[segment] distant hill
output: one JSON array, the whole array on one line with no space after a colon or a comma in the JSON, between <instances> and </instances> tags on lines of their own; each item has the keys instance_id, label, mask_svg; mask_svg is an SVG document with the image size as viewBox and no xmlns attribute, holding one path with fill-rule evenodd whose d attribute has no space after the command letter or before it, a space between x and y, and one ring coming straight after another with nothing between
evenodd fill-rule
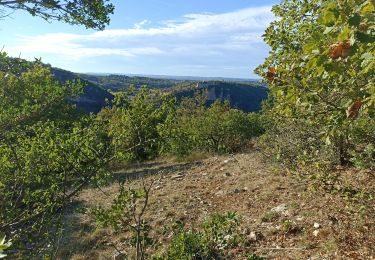
<instances>
[{"instance_id":1,"label":"distant hill","mask_svg":"<svg viewBox=\"0 0 375 260\"><path fill-rule=\"evenodd\" d=\"M76 74L72 72L56 68L52 68L51 70L57 80L62 83L66 82L68 80L70 81L78 79L84 84L83 94L81 94L78 98L69 100L73 103L76 104L78 108L88 113L92 112L93 113L97 113L107 104L107 100L110 101L113 99L113 95L99 85L91 81L86 80Z\"/></svg>"},{"instance_id":2,"label":"distant hill","mask_svg":"<svg viewBox=\"0 0 375 260\"><path fill-rule=\"evenodd\" d=\"M135 76L119 75L115 74L111 75L102 75L94 74L96 75L88 74L76 74L81 78L94 83L98 85L107 90L114 91L123 91L129 88L129 86L133 85L137 88L144 86L148 86L149 88L158 89L163 89L172 87L182 82L181 80L167 79L154 78L142 76Z\"/></svg>"},{"instance_id":3,"label":"distant hill","mask_svg":"<svg viewBox=\"0 0 375 260\"><path fill-rule=\"evenodd\" d=\"M116 92L125 90L132 85L138 88L143 86L147 86L152 89L159 89L168 92L170 92L179 99L183 97L191 97L199 90L207 90L208 94L208 99L207 106L218 100L224 101L228 99L232 107L237 108L246 112L255 112L260 110L262 101L266 99L268 94L268 90L262 82L256 80L232 79L230 81L224 80L211 80L207 81L199 80L190 80L190 78L197 78L195 77L174 77L173 79L167 78L169 76L152 76L148 77L144 76L137 76L97 74L78 74L79 77L98 85L104 89Z\"/></svg>"},{"instance_id":4,"label":"distant hill","mask_svg":"<svg viewBox=\"0 0 375 260\"><path fill-rule=\"evenodd\" d=\"M95 74L79 74L60 69L53 68L52 71L58 81L63 82L67 80L80 79L86 86L83 94L78 98L71 101L77 105L77 107L87 112L91 112L96 113L107 104L105 100L113 100L113 95L109 92L115 92L127 90L132 85L138 88L143 86L147 86L152 89L158 89L163 91L172 93L179 101L184 97L191 97L198 91L207 91L208 97L207 106L218 100L224 101L228 100L232 107L248 112L256 112L260 110L262 101L267 98L268 90L266 86L260 82L255 80L244 81L232 79L232 81L218 80L203 81L197 80L188 80L189 77L181 77L181 79L156 78L154 77L138 76Z\"/></svg>"},{"instance_id":5,"label":"distant hill","mask_svg":"<svg viewBox=\"0 0 375 260\"><path fill-rule=\"evenodd\" d=\"M187 76L165 75L156 75L134 74L129 74L107 73L85 73L81 75L90 76L104 76L108 77L119 76L125 76L129 78L135 78L140 77L138 78L159 79L173 80L180 81L216 81L237 82L259 82L259 80L257 79L245 78L238 78L218 77L214 77L192 76Z\"/></svg>"}]
</instances>

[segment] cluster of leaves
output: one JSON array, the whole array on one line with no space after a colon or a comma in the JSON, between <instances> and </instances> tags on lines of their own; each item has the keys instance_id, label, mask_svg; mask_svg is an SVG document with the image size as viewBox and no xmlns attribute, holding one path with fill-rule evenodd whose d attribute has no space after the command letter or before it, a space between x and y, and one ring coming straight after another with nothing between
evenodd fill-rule
<instances>
[{"instance_id":1,"label":"cluster of leaves","mask_svg":"<svg viewBox=\"0 0 375 260\"><path fill-rule=\"evenodd\" d=\"M98 179L105 174L105 167L110 157L109 148L101 127L92 117L79 115L74 107L66 102L66 97L73 97L80 93L80 83L68 82L63 86L54 80L48 69L38 62L32 63L26 63L8 58L3 52L0 58L1 71L0 102L0 195L2 199L0 203L0 229L12 238L13 242L12 248L20 253L24 250L37 253L39 249L45 249L58 232L61 214L70 201L86 184Z\"/></svg>"},{"instance_id":2,"label":"cluster of leaves","mask_svg":"<svg viewBox=\"0 0 375 260\"><path fill-rule=\"evenodd\" d=\"M90 28L103 30L105 26L109 24L110 20L109 15L113 13L115 7L106 0L42 0L44 1L36 0L28 0L18 1L0 0L0 9L21 10L25 10L33 16L38 16L48 21L53 20L63 21L67 23L84 25L86 28Z\"/></svg>"},{"instance_id":3,"label":"cluster of leaves","mask_svg":"<svg viewBox=\"0 0 375 260\"><path fill-rule=\"evenodd\" d=\"M119 160L130 161L151 159L155 157L159 154L161 148L162 138L159 132L160 125L167 121L172 114L175 107L175 100L144 87L135 94L133 89L126 93L122 92L116 93L112 108L104 108L97 116L98 120L106 124L106 129L113 145L116 155Z\"/></svg>"},{"instance_id":4,"label":"cluster of leaves","mask_svg":"<svg viewBox=\"0 0 375 260\"><path fill-rule=\"evenodd\" d=\"M244 240L243 236L239 233L239 222L237 214L234 212L228 212L226 215L216 214L204 220L201 225L201 230L197 231L189 229L186 229L182 223L178 223L176 226L175 231L168 249L166 259L221 259L224 255L225 250L236 247Z\"/></svg>"},{"instance_id":5,"label":"cluster of leaves","mask_svg":"<svg viewBox=\"0 0 375 260\"><path fill-rule=\"evenodd\" d=\"M0 232L0 259L5 257L8 255L4 254L4 250L8 249L11 245L11 242L6 242L6 238L5 234L1 234Z\"/></svg>"},{"instance_id":6,"label":"cluster of leaves","mask_svg":"<svg viewBox=\"0 0 375 260\"><path fill-rule=\"evenodd\" d=\"M264 64L257 68L257 73L269 81L270 97L265 110L269 119L268 130L264 140L267 147L289 166L298 167L304 164L321 166L323 161L325 166L353 163L358 167L374 168L375 162L374 144L375 140L375 79L374 74L375 58L375 35L374 2L369 0L335 0L321 1L286 0L272 9L279 19L273 22L266 31L264 38L273 49Z\"/></svg>"}]
</instances>

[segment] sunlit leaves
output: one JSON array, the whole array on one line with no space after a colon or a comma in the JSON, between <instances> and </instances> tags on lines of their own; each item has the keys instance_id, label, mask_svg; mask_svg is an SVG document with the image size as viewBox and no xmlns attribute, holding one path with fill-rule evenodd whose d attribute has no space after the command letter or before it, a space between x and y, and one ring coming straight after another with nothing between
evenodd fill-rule
<instances>
[{"instance_id":1,"label":"sunlit leaves","mask_svg":"<svg viewBox=\"0 0 375 260\"><path fill-rule=\"evenodd\" d=\"M29 248L34 253L38 253L38 249L45 248L47 241L52 238L59 229L61 212L85 184L99 180L105 173L105 166L110 155L102 128L93 118L87 116L79 115L73 106L68 103L65 99L79 93L80 86L73 83L68 83L61 85L55 81L47 68L38 63L19 63L3 55L0 60L0 64L6 64L1 69L0 102L0 198L0 230L12 237L14 250Z\"/></svg>"},{"instance_id":2,"label":"sunlit leaves","mask_svg":"<svg viewBox=\"0 0 375 260\"><path fill-rule=\"evenodd\" d=\"M324 125L322 138L344 141L348 136L351 120L367 120L374 124L374 90L375 46L374 42L375 32L374 1L364 0L357 1L351 0L329 1L315 0L310 1L294 0L287 0L272 9L278 18L266 31L264 38L272 50L265 63L257 68L257 73L264 77L269 84L270 93L273 103L271 114L276 118L296 118ZM277 67L277 78L270 72L269 67Z\"/></svg>"},{"instance_id":3,"label":"sunlit leaves","mask_svg":"<svg viewBox=\"0 0 375 260\"><path fill-rule=\"evenodd\" d=\"M109 15L113 13L115 7L107 0L84 0L86 1L78 0L28 0L24 1L0 1L0 8L6 8L14 10L25 10L33 16L38 16L48 21L53 20L61 21L72 24L78 24L83 25L88 28L103 30L110 21Z\"/></svg>"}]
</instances>

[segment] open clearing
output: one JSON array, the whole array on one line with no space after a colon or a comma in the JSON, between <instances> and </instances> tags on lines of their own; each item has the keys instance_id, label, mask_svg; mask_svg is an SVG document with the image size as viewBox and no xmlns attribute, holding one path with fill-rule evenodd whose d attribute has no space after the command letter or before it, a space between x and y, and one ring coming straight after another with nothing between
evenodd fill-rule
<instances>
[{"instance_id":1,"label":"open clearing","mask_svg":"<svg viewBox=\"0 0 375 260\"><path fill-rule=\"evenodd\" d=\"M79 213L78 209L84 206L109 205L118 192L119 187L117 180L129 179L128 186L134 188L140 187L142 181L149 182L155 180L146 217L153 228L151 235L159 241L159 246L150 250L161 252L170 239L171 233L168 228L178 219L193 228L198 228L200 221L211 214L235 211L241 218L241 226L248 239L245 247L234 249L230 252L229 259L245 259L250 252L269 259L375 259L375 209L374 200L367 200L366 204L361 206L350 201L339 194L329 193L319 189L312 189L308 182L285 174L280 170L263 161L256 152L229 156L218 156L191 163L177 163L158 161L136 165L115 173L113 182L100 190L94 187L85 189L78 197L74 207L66 215L66 224L64 237L61 241L58 255L60 259L113 259L118 250L126 252L129 247L127 234L115 234L109 230L97 230L90 214ZM370 171L357 171L341 169L339 174L354 176L351 184L364 187L374 195L375 173Z\"/></svg>"}]
</instances>

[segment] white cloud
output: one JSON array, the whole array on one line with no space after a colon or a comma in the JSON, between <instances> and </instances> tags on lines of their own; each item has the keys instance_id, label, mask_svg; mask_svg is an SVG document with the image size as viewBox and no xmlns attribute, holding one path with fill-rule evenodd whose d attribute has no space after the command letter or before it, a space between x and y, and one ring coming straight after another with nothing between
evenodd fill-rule
<instances>
[{"instance_id":1,"label":"white cloud","mask_svg":"<svg viewBox=\"0 0 375 260\"><path fill-rule=\"evenodd\" d=\"M134 27L136 29L140 29L144 27L146 25L152 23L146 19L140 22L135 24Z\"/></svg>"},{"instance_id":2,"label":"white cloud","mask_svg":"<svg viewBox=\"0 0 375 260\"><path fill-rule=\"evenodd\" d=\"M265 48L261 36L267 26L274 18L270 6L263 7L249 8L221 14L187 14L179 20L160 21L159 26L151 26L151 21L145 20L135 24L134 28L120 29L110 29L85 35L61 33L52 33L35 36L18 36L18 44L6 49L9 53L18 55L20 51L23 57L46 56L75 61L93 57L108 56L117 56L129 58L146 57L157 59L164 57L171 57L175 60L190 57L193 61L202 58L215 60L225 56L236 55L241 58L240 52L254 51L254 46L261 45ZM233 65L225 65L226 69Z\"/></svg>"}]
</instances>

